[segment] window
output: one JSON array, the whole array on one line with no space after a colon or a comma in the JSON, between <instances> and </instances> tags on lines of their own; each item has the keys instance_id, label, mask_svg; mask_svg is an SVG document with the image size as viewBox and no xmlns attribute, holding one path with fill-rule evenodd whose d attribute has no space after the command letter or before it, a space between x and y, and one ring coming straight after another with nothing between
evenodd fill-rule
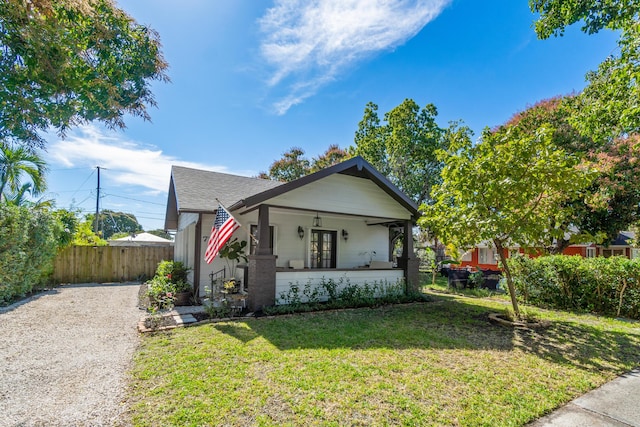
<instances>
[{"instance_id":1,"label":"window","mask_svg":"<svg viewBox=\"0 0 640 427\"><path fill-rule=\"evenodd\" d=\"M270 253L273 254L274 244L274 226L269 226L270 235L270 239L269 243ZM255 240L250 236L249 240L250 242L249 254L254 255L256 251L257 244ZM250 232L252 236L258 238L257 233L257 225L250 225Z\"/></svg>"},{"instance_id":2,"label":"window","mask_svg":"<svg viewBox=\"0 0 640 427\"><path fill-rule=\"evenodd\" d=\"M464 253L461 259L462 261L471 262L472 260L472 250L469 250Z\"/></svg>"},{"instance_id":3,"label":"window","mask_svg":"<svg viewBox=\"0 0 640 427\"><path fill-rule=\"evenodd\" d=\"M336 268L336 249L337 233L336 231L316 230L312 230L311 235L311 268Z\"/></svg>"},{"instance_id":4,"label":"window","mask_svg":"<svg viewBox=\"0 0 640 427\"><path fill-rule=\"evenodd\" d=\"M631 259L633 259L640 258L640 249L636 248L632 248L631 251Z\"/></svg>"},{"instance_id":5,"label":"window","mask_svg":"<svg viewBox=\"0 0 640 427\"><path fill-rule=\"evenodd\" d=\"M624 250L622 249L602 249L602 253L603 257L607 258L613 256L624 256Z\"/></svg>"},{"instance_id":6,"label":"window","mask_svg":"<svg viewBox=\"0 0 640 427\"><path fill-rule=\"evenodd\" d=\"M588 258L592 258L596 257L596 248L594 247L587 247L586 250L586 257Z\"/></svg>"},{"instance_id":7,"label":"window","mask_svg":"<svg viewBox=\"0 0 640 427\"><path fill-rule=\"evenodd\" d=\"M489 248L479 248L478 251L479 256L478 259L478 263L481 264L494 264L496 263L493 249Z\"/></svg>"}]
</instances>

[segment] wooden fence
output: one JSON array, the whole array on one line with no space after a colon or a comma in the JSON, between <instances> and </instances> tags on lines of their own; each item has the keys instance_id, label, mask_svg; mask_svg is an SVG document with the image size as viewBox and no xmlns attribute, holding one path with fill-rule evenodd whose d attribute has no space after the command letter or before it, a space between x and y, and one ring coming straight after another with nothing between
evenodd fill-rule
<instances>
[{"instance_id":1,"label":"wooden fence","mask_svg":"<svg viewBox=\"0 0 640 427\"><path fill-rule=\"evenodd\" d=\"M62 251L56 258L54 267L53 280L59 283L116 282L139 280L152 277L155 272L158 263L162 260L173 260L174 246L155 247L151 246L128 247L108 246L99 247L83 246L71 246Z\"/></svg>"}]
</instances>

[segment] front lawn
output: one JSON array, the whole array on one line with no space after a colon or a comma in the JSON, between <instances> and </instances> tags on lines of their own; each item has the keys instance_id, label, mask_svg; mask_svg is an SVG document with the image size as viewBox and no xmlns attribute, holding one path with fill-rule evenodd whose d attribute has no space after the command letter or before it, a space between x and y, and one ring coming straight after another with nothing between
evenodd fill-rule
<instances>
[{"instance_id":1,"label":"front lawn","mask_svg":"<svg viewBox=\"0 0 640 427\"><path fill-rule=\"evenodd\" d=\"M523 425L624 372L640 365L640 324L588 316L530 309L553 321L551 327L541 330L512 329L489 324L487 314L505 307L500 301L449 295L432 295L433 302L306 314L203 325L144 337L133 368L130 400L133 425L336 425Z\"/></svg>"}]
</instances>

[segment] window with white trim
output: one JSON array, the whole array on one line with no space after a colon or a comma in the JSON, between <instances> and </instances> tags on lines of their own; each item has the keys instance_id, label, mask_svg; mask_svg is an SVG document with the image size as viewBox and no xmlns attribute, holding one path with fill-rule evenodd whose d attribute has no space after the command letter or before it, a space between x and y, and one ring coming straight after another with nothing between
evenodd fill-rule
<instances>
[{"instance_id":1,"label":"window with white trim","mask_svg":"<svg viewBox=\"0 0 640 427\"><path fill-rule=\"evenodd\" d=\"M481 264L496 264L496 261L494 251L492 248L483 247L478 249L478 263Z\"/></svg>"},{"instance_id":2,"label":"window with white trim","mask_svg":"<svg viewBox=\"0 0 640 427\"><path fill-rule=\"evenodd\" d=\"M596 256L596 248L594 247L587 247L586 250L586 257L589 258L595 258Z\"/></svg>"}]
</instances>

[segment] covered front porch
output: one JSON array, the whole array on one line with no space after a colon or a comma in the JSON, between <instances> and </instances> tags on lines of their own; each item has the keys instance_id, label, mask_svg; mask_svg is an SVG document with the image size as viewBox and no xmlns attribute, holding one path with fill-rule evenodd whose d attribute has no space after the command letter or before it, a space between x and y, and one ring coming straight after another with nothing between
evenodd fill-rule
<instances>
[{"instance_id":1,"label":"covered front porch","mask_svg":"<svg viewBox=\"0 0 640 427\"><path fill-rule=\"evenodd\" d=\"M251 249L243 280L246 285L248 307L252 310L259 310L264 306L287 304L293 291L298 292L301 302L306 302L309 293L319 294L321 302L328 299L327 287L328 283L338 292L348 286L356 286L364 288L401 287L404 292L418 287L418 261L413 252L412 220L346 214L324 211L315 211L262 204L242 218L253 216L256 241Z\"/></svg>"}]
</instances>

